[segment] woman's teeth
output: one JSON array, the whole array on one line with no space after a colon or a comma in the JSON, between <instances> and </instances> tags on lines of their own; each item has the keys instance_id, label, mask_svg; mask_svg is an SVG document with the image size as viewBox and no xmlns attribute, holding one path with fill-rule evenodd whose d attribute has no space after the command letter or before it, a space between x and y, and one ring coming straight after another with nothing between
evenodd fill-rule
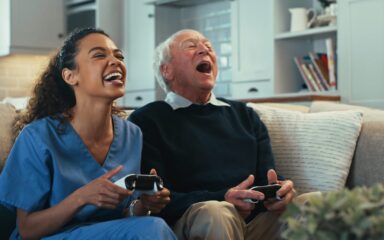
<instances>
[{"instance_id":1,"label":"woman's teeth","mask_svg":"<svg viewBox=\"0 0 384 240\"><path fill-rule=\"evenodd\" d=\"M104 80L108 81L119 80L122 78L122 74L118 72L113 72L115 73L111 73L105 76L104 79Z\"/></svg>"}]
</instances>

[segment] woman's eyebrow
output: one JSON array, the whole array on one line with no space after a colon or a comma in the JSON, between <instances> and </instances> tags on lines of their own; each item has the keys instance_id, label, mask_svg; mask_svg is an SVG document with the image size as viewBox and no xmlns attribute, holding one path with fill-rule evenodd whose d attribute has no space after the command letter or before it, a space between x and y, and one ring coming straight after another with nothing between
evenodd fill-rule
<instances>
[{"instance_id":1,"label":"woman's eyebrow","mask_svg":"<svg viewBox=\"0 0 384 240\"><path fill-rule=\"evenodd\" d=\"M90 53L94 51L100 50L101 51L106 51L106 49L102 47L93 47L95 48L91 48L88 53Z\"/></svg>"},{"instance_id":2,"label":"woman's eyebrow","mask_svg":"<svg viewBox=\"0 0 384 240\"><path fill-rule=\"evenodd\" d=\"M120 49L114 49L113 51L114 53L118 53L123 54L123 51Z\"/></svg>"},{"instance_id":3,"label":"woman's eyebrow","mask_svg":"<svg viewBox=\"0 0 384 240\"><path fill-rule=\"evenodd\" d=\"M93 47L95 48L91 48L88 53L90 53L94 51L101 51L106 52L107 50L106 48L102 47ZM117 48L118 49L116 49L111 50L115 53L122 53L122 50Z\"/></svg>"}]
</instances>

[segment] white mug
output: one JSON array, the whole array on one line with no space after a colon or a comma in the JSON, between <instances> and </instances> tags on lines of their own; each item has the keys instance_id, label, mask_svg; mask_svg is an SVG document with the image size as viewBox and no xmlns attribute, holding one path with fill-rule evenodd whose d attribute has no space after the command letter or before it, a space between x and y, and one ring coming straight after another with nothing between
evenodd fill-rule
<instances>
[{"instance_id":1,"label":"white mug","mask_svg":"<svg viewBox=\"0 0 384 240\"><path fill-rule=\"evenodd\" d=\"M337 4L335 3L330 4L328 7L325 8L325 15L336 16L337 14Z\"/></svg>"},{"instance_id":2,"label":"white mug","mask_svg":"<svg viewBox=\"0 0 384 240\"><path fill-rule=\"evenodd\" d=\"M289 11L291 14L291 20L290 31L301 31L311 27L315 20L317 15L315 10L311 8L312 9L300 8L290 8ZM309 20L309 18L310 14L311 16Z\"/></svg>"}]
</instances>

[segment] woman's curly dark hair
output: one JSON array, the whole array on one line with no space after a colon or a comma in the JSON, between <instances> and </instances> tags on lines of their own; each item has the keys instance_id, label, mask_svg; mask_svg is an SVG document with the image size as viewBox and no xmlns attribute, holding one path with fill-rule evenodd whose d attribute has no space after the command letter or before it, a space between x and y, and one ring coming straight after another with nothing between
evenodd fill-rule
<instances>
[{"instance_id":1,"label":"woman's curly dark hair","mask_svg":"<svg viewBox=\"0 0 384 240\"><path fill-rule=\"evenodd\" d=\"M75 58L78 53L78 47L80 40L81 40L88 35L94 33L102 34L108 37L110 36L103 31L104 30L92 28L84 28L80 29L76 29L69 35L60 49L51 59L46 69L39 78L33 90L32 96L29 101L26 110L19 115L14 126L14 139L25 125L33 121L47 116L56 117L60 114L63 114L67 119L71 119L70 109L76 105L76 99L72 87L65 82L62 77L62 69L67 68L72 70L77 67L75 60ZM121 116L125 115L124 111L114 106L112 108L112 113Z\"/></svg>"}]
</instances>

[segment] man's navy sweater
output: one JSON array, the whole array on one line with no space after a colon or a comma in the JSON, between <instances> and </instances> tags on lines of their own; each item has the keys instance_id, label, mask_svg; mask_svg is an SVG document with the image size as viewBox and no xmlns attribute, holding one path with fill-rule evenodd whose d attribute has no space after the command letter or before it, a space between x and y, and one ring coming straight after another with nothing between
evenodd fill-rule
<instances>
[{"instance_id":1,"label":"man's navy sweater","mask_svg":"<svg viewBox=\"0 0 384 240\"><path fill-rule=\"evenodd\" d=\"M238 185L252 173L255 177L255 185L267 185L267 171L274 168L274 162L267 130L265 126L254 111L243 103L221 99L231 106L197 105L193 104L189 107L173 110L170 105L163 101L151 103L133 112L128 119L140 127L143 133L142 172L148 174L151 168L155 168L159 176L163 178L165 186L171 191L171 202L164 208L160 214L168 223L173 224L193 203L210 200L222 201L227 190ZM252 216L263 210L263 206L259 204Z\"/></svg>"}]
</instances>

